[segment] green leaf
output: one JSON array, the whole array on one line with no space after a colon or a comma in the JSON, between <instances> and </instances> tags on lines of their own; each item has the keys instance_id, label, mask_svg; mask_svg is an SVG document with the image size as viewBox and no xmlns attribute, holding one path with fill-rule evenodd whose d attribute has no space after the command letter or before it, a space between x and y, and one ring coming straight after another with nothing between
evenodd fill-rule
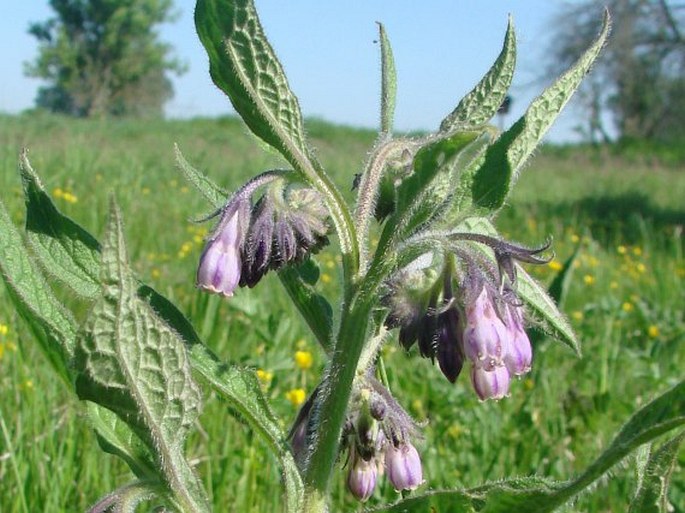
<instances>
[{"instance_id":1,"label":"green leaf","mask_svg":"<svg viewBox=\"0 0 685 513\"><path fill-rule=\"evenodd\" d=\"M228 195L223 189L216 184L208 177L197 170L190 165L183 156L178 145L174 145L174 149L177 165L187 180L198 189L198 190L209 202L214 208L219 209L224 206Z\"/></svg>"},{"instance_id":2,"label":"green leaf","mask_svg":"<svg viewBox=\"0 0 685 513\"><path fill-rule=\"evenodd\" d=\"M201 344L196 344L190 347L190 356L193 368L197 372L269 445L273 452L278 458L281 465L286 496L286 512L291 513L298 513L302 508L304 489L298 469L278 421L262 392L254 371L222 363L218 359L207 347Z\"/></svg>"},{"instance_id":3,"label":"green leaf","mask_svg":"<svg viewBox=\"0 0 685 513\"><path fill-rule=\"evenodd\" d=\"M481 132L460 132L427 145L417 152L413 164L413 173L402 182L397 189L397 197L395 210L387 223L381 236L379 248L385 247L388 240L397 240L409 236L439 214L453 193L453 174L467 161L473 156L472 149L483 143Z\"/></svg>"},{"instance_id":4,"label":"green leaf","mask_svg":"<svg viewBox=\"0 0 685 513\"><path fill-rule=\"evenodd\" d=\"M33 252L43 268L49 275L68 287L79 296L89 299L95 298L101 289L98 280L99 264L99 244L89 233L69 218L60 213L46 192L37 175L31 167L26 150L23 150L20 160L20 171L23 184L26 206L26 229Z\"/></svg>"},{"instance_id":5,"label":"green leaf","mask_svg":"<svg viewBox=\"0 0 685 513\"><path fill-rule=\"evenodd\" d=\"M541 328L553 337L569 346L580 357L581 351L580 345L570 324L567 319L544 288L522 268L517 265L517 287L516 292L528 307L527 311L542 324Z\"/></svg>"},{"instance_id":6,"label":"green leaf","mask_svg":"<svg viewBox=\"0 0 685 513\"><path fill-rule=\"evenodd\" d=\"M43 351L65 382L70 383L69 362L73 354L76 335L76 323L71 314L55 296L39 269L35 265L26 248L19 232L12 222L2 202L0 202L0 271L5 282L11 299L17 309L27 321L41 343Z\"/></svg>"},{"instance_id":7,"label":"green leaf","mask_svg":"<svg viewBox=\"0 0 685 513\"><path fill-rule=\"evenodd\" d=\"M130 427L113 412L92 402L88 402L88 415L90 423L96 434L98 442L102 450L122 458L128 465L136 476L140 478L158 477L158 471L154 463L155 459L148 446L132 431Z\"/></svg>"},{"instance_id":8,"label":"green leaf","mask_svg":"<svg viewBox=\"0 0 685 513\"><path fill-rule=\"evenodd\" d=\"M580 245L578 245L573 252L567 259L548 287L548 294L556 303L560 307L562 306L567 294L571 281L573 275L574 263L580 251Z\"/></svg>"},{"instance_id":9,"label":"green leaf","mask_svg":"<svg viewBox=\"0 0 685 513\"><path fill-rule=\"evenodd\" d=\"M166 484L177 502L189 512L209 512L207 499L199 481L183 456L183 444L190 428L198 416L201 404L200 391L192 379L190 367L182 340L143 303L136 296L136 284L128 265L118 209L113 204L102 253L101 279L103 284L102 296L96 302L79 335L74 366L77 372L76 387L79 398L97 403L116 413L155 454L157 466L163 469Z\"/></svg>"},{"instance_id":10,"label":"green leaf","mask_svg":"<svg viewBox=\"0 0 685 513\"><path fill-rule=\"evenodd\" d=\"M581 491L603 475L613 466L638 447L671 430L685 425L685 380L681 382L649 403L634 414L618 433L612 443L591 466L568 487L574 493Z\"/></svg>"},{"instance_id":11,"label":"green leaf","mask_svg":"<svg viewBox=\"0 0 685 513\"><path fill-rule=\"evenodd\" d=\"M520 170L588 72L606 41L610 26L609 14L605 13L603 28L597 39L569 70L532 102L526 113L488 149L480 165L474 166L467 171L465 178L471 185L470 193L461 198L461 209L467 209L478 215L490 215L502 206Z\"/></svg>"},{"instance_id":12,"label":"green leaf","mask_svg":"<svg viewBox=\"0 0 685 513\"><path fill-rule=\"evenodd\" d=\"M327 353L331 350L332 338L333 314L332 308L326 298L317 292L314 286L318 278L318 267L311 259L296 267L289 266L281 270L278 274L282 284L300 312L320 344Z\"/></svg>"},{"instance_id":13,"label":"green leaf","mask_svg":"<svg viewBox=\"0 0 685 513\"><path fill-rule=\"evenodd\" d=\"M196 5L195 20L197 32L209 56L211 77L217 86L226 93L235 108L254 134L278 150L291 162L294 155L300 157L307 154L302 118L297 99L290 89L284 71L264 33L253 2L248 0L199 0Z\"/></svg>"},{"instance_id":14,"label":"green leaf","mask_svg":"<svg viewBox=\"0 0 685 513\"><path fill-rule=\"evenodd\" d=\"M381 50L381 133L390 133L392 129L395 109L397 89L397 81L395 64L392 49L385 29L382 23L378 23L379 31L379 38Z\"/></svg>"},{"instance_id":15,"label":"green leaf","mask_svg":"<svg viewBox=\"0 0 685 513\"><path fill-rule=\"evenodd\" d=\"M629 513L666 513L674 510L668 501L668 491L673 471L675 467L682 442L685 438L685 431L667 441L657 448L652 444L647 448L645 462L638 462L638 484L636 493L630 505Z\"/></svg>"},{"instance_id":16,"label":"green leaf","mask_svg":"<svg viewBox=\"0 0 685 513\"><path fill-rule=\"evenodd\" d=\"M512 19L510 18L508 24L502 50L491 68L471 92L462 99L453 112L444 119L440 126L440 132L448 133L458 130L473 130L487 123L497 112L505 98L513 78L516 61L516 39Z\"/></svg>"}]
</instances>

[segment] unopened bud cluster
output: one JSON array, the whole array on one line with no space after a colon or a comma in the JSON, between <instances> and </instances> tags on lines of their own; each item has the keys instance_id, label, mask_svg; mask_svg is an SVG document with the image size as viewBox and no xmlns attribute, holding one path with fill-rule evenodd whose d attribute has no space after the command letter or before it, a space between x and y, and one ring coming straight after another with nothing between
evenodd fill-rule
<instances>
[{"instance_id":1,"label":"unopened bud cluster","mask_svg":"<svg viewBox=\"0 0 685 513\"><path fill-rule=\"evenodd\" d=\"M285 186L279 181L275 186L271 185L261 198L252 206L250 198L251 189L247 187L235 195L222 210L220 221L208 240L201 257L197 273L197 287L226 296L232 296L236 286L255 286L269 270L277 270L287 265L299 262L328 243L327 234L328 230L327 213L320 196L315 190L303 187Z\"/></svg>"},{"instance_id":2,"label":"unopened bud cluster","mask_svg":"<svg viewBox=\"0 0 685 513\"><path fill-rule=\"evenodd\" d=\"M368 378L356 400L347 421L343 435L343 446L348 448L348 462L347 485L350 492L359 500L364 502L370 498L374 491L379 478L385 474L395 491L414 490L423 483L423 472L420 456L411 441L417 434L417 427L409 416L381 384L373 378Z\"/></svg>"},{"instance_id":3,"label":"unopened bud cluster","mask_svg":"<svg viewBox=\"0 0 685 513\"><path fill-rule=\"evenodd\" d=\"M455 382L466 361L470 362L471 382L480 400L500 399L508 395L512 377L523 375L531 369L532 347L524 328L524 310L514 291L515 281L514 259L535 263L545 262L535 255L547 247L531 250L486 237L470 237L476 242L494 247L496 264L489 264L479 255L472 255L466 244L458 253L445 255L438 265L442 270L437 274L431 258L425 266L413 266L400 272L389 284L390 291L384 300L390 311L385 324L390 329L399 327L399 341L407 351L417 342L421 356L437 360L440 369L450 382Z\"/></svg>"}]
</instances>

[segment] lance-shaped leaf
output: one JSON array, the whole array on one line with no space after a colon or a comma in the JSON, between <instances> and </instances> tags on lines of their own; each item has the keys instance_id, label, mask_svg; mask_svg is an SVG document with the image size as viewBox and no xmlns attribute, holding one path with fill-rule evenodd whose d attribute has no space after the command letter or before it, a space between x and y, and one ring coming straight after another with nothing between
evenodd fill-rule
<instances>
[{"instance_id":1,"label":"lance-shaped leaf","mask_svg":"<svg viewBox=\"0 0 685 513\"><path fill-rule=\"evenodd\" d=\"M20 171L23 184L26 206L26 229L33 251L46 273L68 287L79 296L90 299L95 298L100 290L98 277L99 267L99 244L88 232L58 210L46 192L37 175L31 166L25 149L20 156Z\"/></svg>"},{"instance_id":2,"label":"lance-shaped leaf","mask_svg":"<svg viewBox=\"0 0 685 513\"><path fill-rule=\"evenodd\" d=\"M297 99L290 89L283 69L265 35L252 0L198 0L195 10L195 23L198 34L209 56L211 76L216 85L228 95L234 107L249 127L253 133L278 150L291 162L294 155L299 158L307 154L302 118Z\"/></svg>"},{"instance_id":3,"label":"lance-shaped leaf","mask_svg":"<svg viewBox=\"0 0 685 513\"><path fill-rule=\"evenodd\" d=\"M92 402L88 402L88 418L96 434L98 443L103 451L121 457L138 478L159 478L158 470L155 465L155 459L148 446L132 431L131 427L120 418L112 411Z\"/></svg>"},{"instance_id":4,"label":"lance-shaped leaf","mask_svg":"<svg viewBox=\"0 0 685 513\"><path fill-rule=\"evenodd\" d=\"M508 513L513 512L550 513L593 484L630 453L643 444L651 441L669 431L685 425L685 382L681 382L636 412L623 427L607 450L574 481L558 482L538 477L517 478L488 484L465 490L448 490L431 492L400 501L390 506L367 510L374 513L402 513L432 511L436 513L445 513L456 511L487 513ZM665 469L673 454L675 442L671 441L661 455L659 466ZM650 509L638 509L641 513Z\"/></svg>"},{"instance_id":5,"label":"lance-shaped leaf","mask_svg":"<svg viewBox=\"0 0 685 513\"><path fill-rule=\"evenodd\" d=\"M378 23L379 29L379 37L381 52L381 132L386 134L392 131L396 100L397 86L397 81L395 64L392 49L385 29L382 23Z\"/></svg>"},{"instance_id":6,"label":"lance-shaped leaf","mask_svg":"<svg viewBox=\"0 0 685 513\"><path fill-rule=\"evenodd\" d=\"M468 168L460 178L458 202L454 208L469 215L490 215L502 206L521 169L590 69L606 41L610 27L610 16L605 12L603 27L597 39L569 70L532 102L525 114L489 148L480 162Z\"/></svg>"},{"instance_id":7,"label":"lance-shaped leaf","mask_svg":"<svg viewBox=\"0 0 685 513\"><path fill-rule=\"evenodd\" d=\"M179 149L178 145L174 145L174 149L177 165L180 170L188 182L195 186L200 193L204 196L215 209L219 209L225 205L228 194L208 177L191 166L186 160Z\"/></svg>"},{"instance_id":8,"label":"lance-shaped leaf","mask_svg":"<svg viewBox=\"0 0 685 513\"><path fill-rule=\"evenodd\" d=\"M14 305L26 320L42 346L42 350L59 374L67 383L71 382L69 367L69 362L73 354L76 334L76 323L72 315L54 295L40 270L35 264L28 252L20 233L12 222L2 202L0 202L0 270Z\"/></svg>"},{"instance_id":9,"label":"lance-shaped leaf","mask_svg":"<svg viewBox=\"0 0 685 513\"><path fill-rule=\"evenodd\" d=\"M314 286L318 279L318 266L310 258L297 267L290 266L279 271L279 277L285 289L293 301L324 350L328 352L331 350L333 320L332 308L324 296L315 291Z\"/></svg>"},{"instance_id":10,"label":"lance-shaped leaf","mask_svg":"<svg viewBox=\"0 0 685 513\"><path fill-rule=\"evenodd\" d=\"M150 449L157 459L156 464L163 469L165 483L176 502L189 512L208 512L208 504L201 485L183 456L183 444L191 426L199 414L201 399L199 389L192 379L190 367L182 340L143 303L136 296L137 286L129 268L118 209L113 204L102 252L101 278L103 285L102 296L95 304L87 319L78 339L74 365L77 372L76 389L80 398L100 404L117 414Z\"/></svg>"},{"instance_id":11,"label":"lance-shaped leaf","mask_svg":"<svg viewBox=\"0 0 685 513\"><path fill-rule=\"evenodd\" d=\"M440 132L447 133L459 130L472 130L485 124L494 116L502 104L513 79L516 61L516 41L513 22L510 17L501 52L491 68L476 86L462 99L453 112L448 115L442 122L440 126Z\"/></svg>"},{"instance_id":12,"label":"lance-shaped leaf","mask_svg":"<svg viewBox=\"0 0 685 513\"><path fill-rule=\"evenodd\" d=\"M630 505L629 513L666 513L673 510L668 499L668 493L672 475L678 458L678 454L685 436L685 432L680 433L657 448L652 443L645 452L645 457L643 461L638 458L638 484L636 493Z\"/></svg>"}]
</instances>

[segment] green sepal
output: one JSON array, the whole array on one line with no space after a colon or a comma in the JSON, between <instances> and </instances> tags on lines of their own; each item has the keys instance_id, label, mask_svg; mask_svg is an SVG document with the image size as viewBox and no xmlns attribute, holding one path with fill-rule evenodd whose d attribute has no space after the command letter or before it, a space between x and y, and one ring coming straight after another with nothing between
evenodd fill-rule
<instances>
[{"instance_id":1,"label":"green sepal","mask_svg":"<svg viewBox=\"0 0 685 513\"><path fill-rule=\"evenodd\" d=\"M513 78L516 61L516 40L513 23L510 16L502 49L498 57L488 72L474 88L462 99L453 112L448 115L441 123L439 132L450 133L459 130L472 130L486 124L497 112L505 98Z\"/></svg>"}]
</instances>

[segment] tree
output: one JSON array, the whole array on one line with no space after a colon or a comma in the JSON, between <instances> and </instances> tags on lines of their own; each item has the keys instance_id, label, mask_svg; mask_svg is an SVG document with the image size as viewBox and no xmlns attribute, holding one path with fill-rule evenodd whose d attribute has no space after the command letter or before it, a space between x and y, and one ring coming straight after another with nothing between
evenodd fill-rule
<instances>
[{"instance_id":1,"label":"tree","mask_svg":"<svg viewBox=\"0 0 685 513\"><path fill-rule=\"evenodd\" d=\"M49 84L40 88L36 101L38 106L54 111L85 117L110 115L161 116L164 103L173 96L173 88L166 72L182 73L185 67L171 56L171 46L159 41L154 26L173 20L172 0L50 0L50 4L57 16L44 22L31 24L29 32L39 40L39 54L35 62L26 65L26 75L46 80Z\"/></svg>"},{"instance_id":2,"label":"tree","mask_svg":"<svg viewBox=\"0 0 685 513\"><path fill-rule=\"evenodd\" d=\"M609 113L613 118L619 137L667 141L685 139L685 56L685 3L662 0L584 0L563 6L554 24L557 29L551 44L546 73L558 73L570 64L596 35L598 14L607 6L614 20L613 32L608 44L593 73L585 83L580 95L583 106L587 113L587 125L582 129L591 140L609 139L604 121Z\"/></svg>"}]
</instances>

